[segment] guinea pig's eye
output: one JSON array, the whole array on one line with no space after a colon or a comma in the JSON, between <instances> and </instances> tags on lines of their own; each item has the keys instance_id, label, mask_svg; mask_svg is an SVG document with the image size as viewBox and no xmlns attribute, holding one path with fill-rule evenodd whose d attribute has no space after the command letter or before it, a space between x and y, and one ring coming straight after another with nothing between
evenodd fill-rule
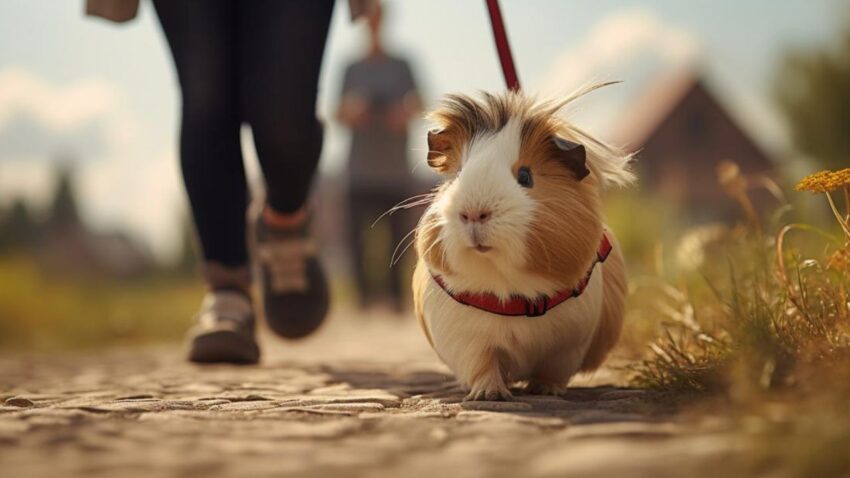
<instances>
[{"instance_id":1,"label":"guinea pig's eye","mask_svg":"<svg viewBox=\"0 0 850 478\"><path fill-rule=\"evenodd\" d=\"M531 170L527 167L522 167L518 169L517 177L517 181L520 186L527 188L531 188L533 185L533 180Z\"/></svg>"}]
</instances>

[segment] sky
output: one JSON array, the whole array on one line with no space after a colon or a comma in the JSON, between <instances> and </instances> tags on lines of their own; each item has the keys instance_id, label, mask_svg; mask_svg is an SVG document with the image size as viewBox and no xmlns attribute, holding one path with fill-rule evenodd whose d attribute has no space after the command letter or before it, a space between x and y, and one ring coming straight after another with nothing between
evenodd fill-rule
<instances>
[{"instance_id":1,"label":"sky","mask_svg":"<svg viewBox=\"0 0 850 478\"><path fill-rule=\"evenodd\" d=\"M42 206L49 199L54 165L61 162L74 166L83 216L98 229L124 228L143 238L162 259L177 252L181 220L187 209L178 169L177 146L179 95L169 53L150 2L143 0L139 17L131 23L118 25L83 16L83 0L0 0L0 209L15 197L24 197ZM622 84L598 91L565 112L572 121L605 138L641 93L663 75L689 67L698 69L721 100L766 149L773 151L787 150L783 123L772 103L770 89L784 51L831 45L847 11L840 0L501 0L503 12L524 92L554 98L594 81L623 80ZM483 0L386 0L386 42L391 52L410 59L426 104L434 105L445 92L499 91L504 88ZM320 170L325 174L339 173L345 167L347 132L331 121L345 65L362 53L365 45L365 26L350 23L347 2L337 1L322 68L318 113L329 122ZM422 169L426 122L418 121L411 130L410 168ZM249 129L243 128L243 147L249 172L258 175Z\"/></svg>"}]
</instances>

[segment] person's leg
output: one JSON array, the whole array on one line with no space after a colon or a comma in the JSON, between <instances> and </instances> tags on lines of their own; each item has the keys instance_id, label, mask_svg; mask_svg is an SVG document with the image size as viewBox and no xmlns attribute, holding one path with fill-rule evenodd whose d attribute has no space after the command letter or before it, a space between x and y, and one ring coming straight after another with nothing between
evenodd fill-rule
<instances>
[{"instance_id":1,"label":"person's leg","mask_svg":"<svg viewBox=\"0 0 850 478\"><path fill-rule=\"evenodd\" d=\"M321 151L323 130L315 115L317 87L324 46L333 6L333 0L256 0L240 4L240 90L244 119L251 125L255 144L266 182L266 202L255 224L257 275L260 279L264 314L270 329L285 338L299 338L312 333L322 322L328 310L329 296L326 279L316 256L317 245L310 237L304 208Z\"/></svg>"},{"instance_id":2,"label":"person's leg","mask_svg":"<svg viewBox=\"0 0 850 478\"><path fill-rule=\"evenodd\" d=\"M384 214L400 202L402 198L391 192L373 188L369 190L362 190L353 195L350 204L352 220L352 227L357 227L356 231L352 229L352 235L359 233L359 238L352 238L354 247L355 271L359 286L361 300L364 304L377 299L384 300L389 299L396 310L403 310L404 284L408 282L401 261L394 263L394 259L398 259L406 243L398 247L397 257L392 256L403 239L410 240L406 235L410 230L408 223L406 210L397 210L391 214ZM379 217L381 218L376 227L386 231L387 240L374 241L380 231L369 229ZM369 267L380 268L380 280L375 280L368 271ZM379 244L383 248L376 254L366 254L366 248L376 248ZM367 258L373 262L367 263Z\"/></svg>"},{"instance_id":3,"label":"person's leg","mask_svg":"<svg viewBox=\"0 0 850 478\"><path fill-rule=\"evenodd\" d=\"M401 312L405 309L404 298L404 291L411 278L409 271L405 267L404 255L412 253L412 246L405 251L405 249L413 240L412 235L408 236L413 226L410 220L410 211L402 209L397 211L390 218L391 240L390 256L395 251L394 263L388 275L390 297L396 311ZM392 207L401 200L395 195L384 199L387 208Z\"/></svg>"},{"instance_id":4,"label":"person's leg","mask_svg":"<svg viewBox=\"0 0 850 478\"><path fill-rule=\"evenodd\" d=\"M229 0L154 0L154 4L173 56L182 95L182 115L180 135L180 154L183 176L204 258L204 274L210 290L204 300L195 325L189 333L190 342L189 359L196 362L220 362L255 363L259 358L259 350L254 338L254 314L249 295L250 275L248 271L245 233L247 196L247 189L241 153L239 133L241 120L237 98L236 63L236 24L233 13L234 3Z\"/></svg>"},{"instance_id":5,"label":"person's leg","mask_svg":"<svg viewBox=\"0 0 850 478\"><path fill-rule=\"evenodd\" d=\"M236 68L238 58L234 2L227 0L154 0L154 4L172 53L178 76L182 98L180 140L180 157L183 177L205 262L232 269L244 268L247 263L245 228L247 189L240 144L241 111L239 107Z\"/></svg>"},{"instance_id":6,"label":"person's leg","mask_svg":"<svg viewBox=\"0 0 850 478\"><path fill-rule=\"evenodd\" d=\"M259 160L265 177L267 202L275 212L287 214L300 210L306 201L322 148L322 127L316 117L316 100L321 63L334 2L330 0L257 0L243 4L242 25L242 83L241 87L245 117L252 129Z\"/></svg>"},{"instance_id":7,"label":"person's leg","mask_svg":"<svg viewBox=\"0 0 850 478\"><path fill-rule=\"evenodd\" d=\"M351 256L355 286L357 291L358 301L361 310L367 307L371 298L369 283L366 270L363 235L364 228L371 224L369 218L374 221L368 199L361 192L351 191L348 198L349 228L351 251Z\"/></svg>"}]
</instances>

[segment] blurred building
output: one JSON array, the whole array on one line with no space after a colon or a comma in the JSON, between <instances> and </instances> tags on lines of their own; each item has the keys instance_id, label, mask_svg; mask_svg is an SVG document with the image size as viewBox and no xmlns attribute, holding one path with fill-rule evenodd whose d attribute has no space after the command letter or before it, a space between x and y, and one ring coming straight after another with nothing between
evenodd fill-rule
<instances>
[{"instance_id":1,"label":"blurred building","mask_svg":"<svg viewBox=\"0 0 850 478\"><path fill-rule=\"evenodd\" d=\"M35 219L24 201L18 201L4 214L0 215L0 248L15 253L25 253L36 259L43 268L51 273L79 277L132 278L151 272L155 266L152 254L145 246L128 234L121 231L92 231L80 217L71 172L66 169L59 169L52 202L43 220Z\"/></svg>"},{"instance_id":2,"label":"blurred building","mask_svg":"<svg viewBox=\"0 0 850 478\"><path fill-rule=\"evenodd\" d=\"M737 213L736 206L718 185L716 169L720 162L726 160L737 163L745 175L758 174L772 175L775 165L774 161L724 107L702 78L693 72L687 71L668 76L654 83L629 111L628 115L615 134L615 141L631 152L637 153L640 182L643 190L658 194L684 208L693 219L707 219L732 216ZM757 203L771 201L764 192L754 192Z\"/></svg>"}]
</instances>

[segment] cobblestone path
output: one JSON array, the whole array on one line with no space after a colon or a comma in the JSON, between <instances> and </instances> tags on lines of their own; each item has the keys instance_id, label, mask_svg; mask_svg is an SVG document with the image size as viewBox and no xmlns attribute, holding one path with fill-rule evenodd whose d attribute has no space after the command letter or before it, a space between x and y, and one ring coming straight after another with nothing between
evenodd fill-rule
<instances>
[{"instance_id":1,"label":"cobblestone path","mask_svg":"<svg viewBox=\"0 0 850 478\"><path fill-rule=\"evenodd\" d=\"M616 386L616 374L601 372L578 381L564 398L519 395L517 402L462 402L463 395L447 370L437 361L412 321L337 317L317 337L295 344L265 339L263 364L255 367L195 366L184 363L178 347L159 347L57 356L0 356L0 476L15 477L115 476L122 477L193 476L426 476L430 477L575 476L689 476L709 474L709 464L721 462L738 446L724 433L711 433L659 410L644 392Z\"/></svg>"}]
</instances>

